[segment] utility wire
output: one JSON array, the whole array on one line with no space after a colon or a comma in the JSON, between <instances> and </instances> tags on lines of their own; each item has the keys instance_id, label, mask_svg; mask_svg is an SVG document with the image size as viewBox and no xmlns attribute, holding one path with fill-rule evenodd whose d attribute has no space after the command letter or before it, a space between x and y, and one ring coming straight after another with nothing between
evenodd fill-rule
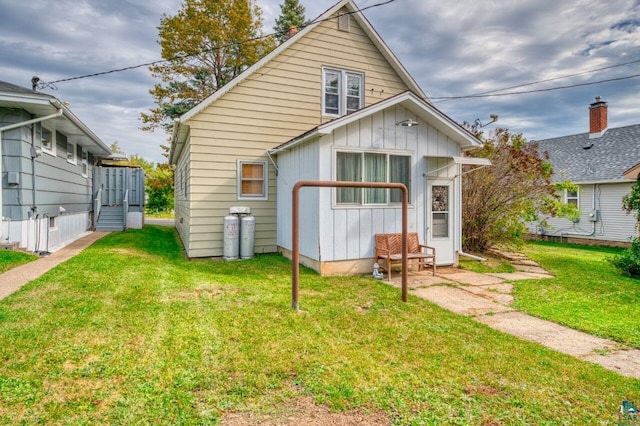
<instances>
[{"instance_id":1,"label":"utility wire","mask_svg":"<svg viewBox=\"0 0 640 426\"><path fill-rule=\"evenodd\" d=\"M525 94L541 92L545 92L578 87L594 85L608 82L617 81L640 77L640 74L626 76L608 79L591 82L574 84L570 85L551 87L553 88L538 89L523 91L500 93L492 93L471 95L447 97L432 97L429 99L438 100L446 100L465 99L478 98L495 97Z\"/></svg>"},{"instance_id":2,"label":"utility wire","mask_svg":"<svg viewBox=\"0 0 640 426\"><path fill-rule=\"evenodd\" d=\"M264 39L275 36L278 33L271 33L251 38L241 41L234 41L221 46L214 47L191 54L177 55L171 58L144 63L111 70L83 75L61 79L48 82L40 82L39 85L40 88L50 87L56 89L55 84L65 82L95 77L115 73L117 73L160 64L180 60L184 60L201 54L223 49ZM297 28L303 29L310 25L325 22L336 19L338 19L342 16L360 13L366 10L390 4L397 0L389 0L375 4L353 11L340 14L334 18L317 19L306 25L301 25Z\"/></svg>"},{"instance_id":3,"label":"utility wire","mask_svg":"<svg viewBox=\"0 0 640 426\"><path fill-rule=\"evenodd\" d=\"M637 60L589 70L548 79L531 82L517 85L478 93L469 95L450 97L433 97L430 99L437 99L442 100L441 102L458 99L472 97L480 97L480 96L497 92L544 83L587 74L599 71L610 69L640 62L640 59ZM627 78L632 78L635 76L624 77ZM599 82L588 83L591 84L596 84ZM555 88L546 90L556 90ZM559 87L563 89L568 87Z\"/></svg>"},{"instance_id":4,"label":"utility wire","mask_svg":"<svg viewBox=\"0 0 640 426\"><path fill-rule=\"evenodd\" d=\"M632 64L639 63L640 59L636 60L604 67L584 71L580 72L542 80L521 84L503 88L486 91L464 96L465 97L474 97L513 89L535 85L552 81L555 81L563 79L587 74ZM442 103L452 100L464 98L464 97L431 97L430 99L438 100Z\"/></svg>"}]
</instances>

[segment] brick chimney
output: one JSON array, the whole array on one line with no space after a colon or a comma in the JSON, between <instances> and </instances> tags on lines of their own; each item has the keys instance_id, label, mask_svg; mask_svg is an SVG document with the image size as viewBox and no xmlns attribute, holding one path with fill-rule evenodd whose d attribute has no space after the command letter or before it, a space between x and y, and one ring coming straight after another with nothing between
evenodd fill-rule
<instances>
[{"instance_id":1,"label":"brick chimney","mask_svg":"<svg viewBox=\"0 0 640 426\"><path fill-rule=\"evenodd\" d=\"M597 96L594 103L590 104L589 109L589 121L590 123L589 138L598 138L602 136L607 129L608 113L607 115L608 108L606 102L601 99L603 97Z\"/></svg>"}]
</instances>

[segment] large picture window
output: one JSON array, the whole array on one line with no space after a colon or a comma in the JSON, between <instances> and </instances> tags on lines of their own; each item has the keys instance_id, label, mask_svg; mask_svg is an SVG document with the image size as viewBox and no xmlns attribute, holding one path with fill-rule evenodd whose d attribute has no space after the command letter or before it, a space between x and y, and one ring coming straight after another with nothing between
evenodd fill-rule
<instances>
[{"instance_id":1,"label":"large picture window","mask_svg":"<svg viewBox=\"0 0 640 426\"><path fill-rule=\"evenodd\" d=\"M341 116L358 110L363 107L364 77L362 73L330 68L323 68L323 103L322 101L323 114L329 116Z\"/></svg>"},{"instance_id":2,"label":"large picture window","mask_svg":"<svg viewBox=\"0 0 640 426\"><path fill-rule=\"evenodd\" d=\"M238 199L267 199L267 163L260 161L250 161L238 160Z\"/></svg>"},{"instance_id":3,"label":"large picture window","mask_svg":"<svg viewBox=\"0 0 640 426\"><path fill-rule=\"evenodd\" d=\"M409 189L409 201L411 197L411 156L376 152L336 152L336 180L341 181L370 182L382 182L403 183ZM402 191L398 189L368 188L336 188L336 205L368 205L375 204L379 205L398 204L402 202Z\"/></svg>"}]
</instances>

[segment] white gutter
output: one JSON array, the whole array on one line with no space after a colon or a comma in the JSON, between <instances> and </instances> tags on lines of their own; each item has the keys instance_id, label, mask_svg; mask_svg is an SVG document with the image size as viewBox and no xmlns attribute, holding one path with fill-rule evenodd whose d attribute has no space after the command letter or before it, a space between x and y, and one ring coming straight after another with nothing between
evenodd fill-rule
<instances>
[{"instance_id":1,"label":"white gutter","mask_svg":"<svg viewBox=\"0 0 640 426\"><path fill-rule=\"evenodd\" d=\"M2 216L3 205L3 201L2 196L3 190L1 182L2 174L2 132L10 130L39 122L59 117L63 114L63 110L59 105L55 106L58 108L57 112L53 114L28 120L23 122L16 123L2 127L0 127L0 241L4 240L3 227L4 220L4 216ZM55 105L53 101L51 103Z\"/></svg>"}]
</instances>

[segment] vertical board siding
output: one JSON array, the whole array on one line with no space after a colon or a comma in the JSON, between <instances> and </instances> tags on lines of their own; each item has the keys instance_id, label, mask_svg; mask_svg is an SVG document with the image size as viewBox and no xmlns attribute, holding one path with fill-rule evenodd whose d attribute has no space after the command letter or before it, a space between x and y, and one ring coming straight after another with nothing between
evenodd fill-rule
<instances>
[{"instance_id":1,"label":"vertical board siding","mask_svg":"<svg viewBox=\"0 0 640 426\"><path fill-rule=\"evenodd\" d=\"M423 243L425 242L425 178L423 174L442 166L450 165L434 176L439 177L453 178L458 167L452 165L451 156L460 155L460 149L458 144L441 134L427 122L423 121L400 105L396 105L375 113L343 128L312 142L319 146L320 158L331 163L320 168L320 180L335 180L335 150L378 151L388 153L409 153L412 157L412 186L410 192L410 207L408 211L408 227L410 232L418 232ZM401 232L402 214L401 206L372 206L352 207L334 206L334 189L320 195L320 258L324 261L351 260L374 257L374 237L375 233L392 233ZM408 118L419 121L420 126L409 128L395 126L396 122ZM459 232L460 222L454 220L454 233ZM445 158L424 158L430 155L439 155Z\"/></svg>"},{"instance_id":2,"label":"vertical board siding","mask_svg":"<svg viewBox=\"0 0 640 426\"><path fill-rule=\"evenodd\" d=\"M269 200L248 202L237 199L236 161L240 159L269 161L264 151L275 147L332 118L322 116L322 66L329 66L365 73L364 104L368 106L407 90L406 85L356 22L352 20L351 33L338 31L335 19L320 24L311 31L189 121L190 131L190 145L183 150L182 157L190 156L189 177L199 179L190 181L191 193L204 197L190 200L188 209L178 199L176 204L186 223L177 229L185 245L194 242L187 250L190 257L222 255L223 216L211 211L209 204L213 200L221 210L236 205L246 205L262 212L256 219L260 237L256 239L256 252L276 251L276 245L287 246L287 231L281 230L280 220L276 221L276 212L288 207L277 199L285 194L275 188L281 184L281 175L276 179L274 167L269 163ZM351 143L369 145L371 132L361 143L355 136L360 131L358 125L340 131L354 134ZM318 256L318 246L304 248ZM191 217L201 218L196 227ZM286 155L279 155L278 162L285 161ZM198 238L201 233L207 234L207 238ZM305 189L304 194L317 190ZM310 157L299 161L311 161Z\"/></svg>"},{"instance_id":3,"label":"vertical board siding","mask_svg":"<svg viewBox=\"0 0 640 426\"><path fill-rule=\"evenodd\" d=\"M281 152L277 156L277 163L280 170L277 179L278 198L277 203L277 245L288 250L292 250L292 191L294 184L301 180L318 180L319 158L318 144L308 143L295 150ZM318 207L319 199L318 194L319 188L301 188L299 201L300 225L300 253L304 256L314 259L318 259L319 219Z\"/></svg>"}]
</instances>

